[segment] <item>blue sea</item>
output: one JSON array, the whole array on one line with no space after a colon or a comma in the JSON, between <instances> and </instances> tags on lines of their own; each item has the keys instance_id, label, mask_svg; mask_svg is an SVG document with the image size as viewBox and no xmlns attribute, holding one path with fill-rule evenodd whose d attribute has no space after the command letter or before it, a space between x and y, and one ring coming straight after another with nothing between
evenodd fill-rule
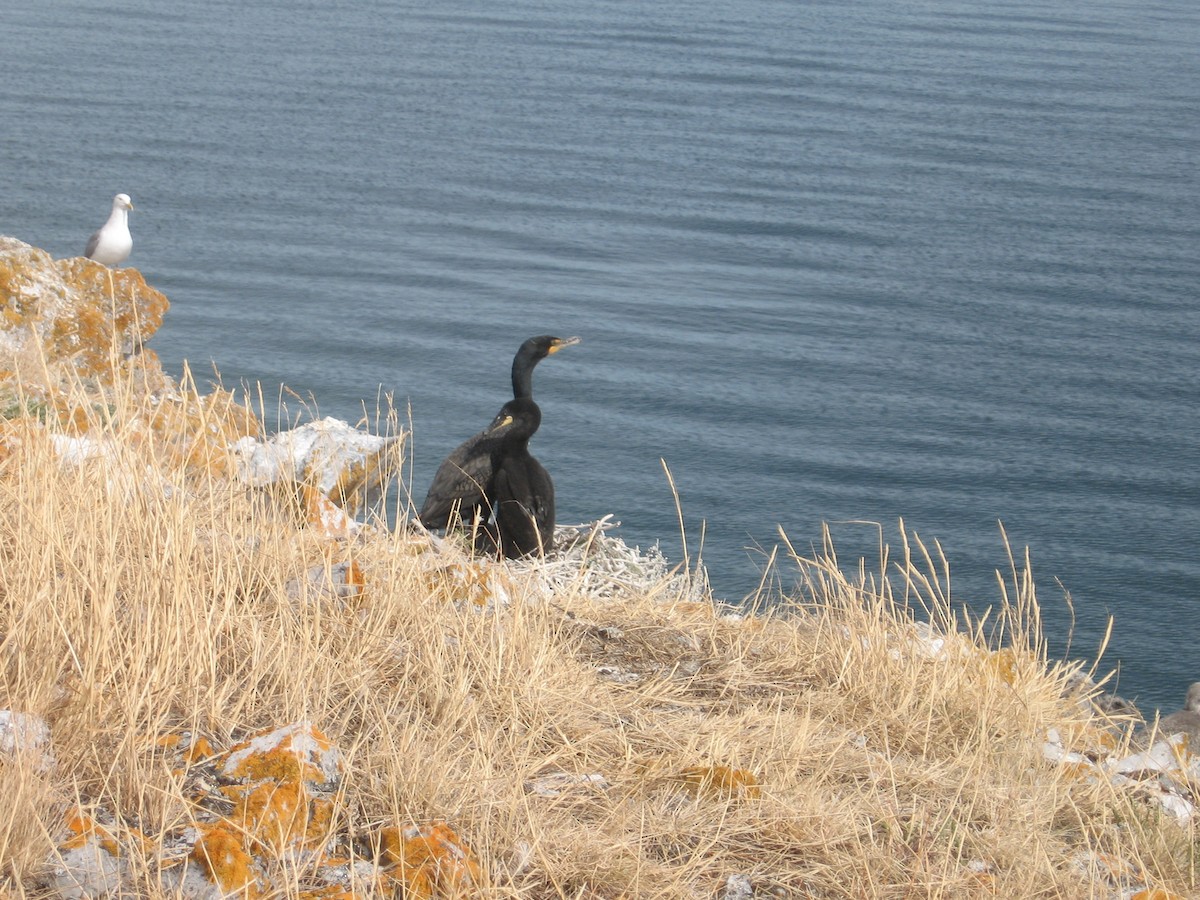
<instances>
[{"instance_id":1,"label":"blue sea","mask_svg":"<svg viewBox=\"0 0 1200 900\"><path fill-rule=\"evenodd\" d=\"M436 4L350 0L207 0L171 5L145 0L5 0L0 64L0 230L61 256L79 255L119 190L133 195L134 266L173 303L165 325L149 344L177 376L187 360L200 379L261 386L271 409L283 395L289 416L332 415L356 422L389 394L412 423L411 488L418 502L444 454L487 422L507 397L510 359L523 338L542 333L582 336L584 342L541 364L534 379L545 422L532 447L557 480L560 523L615 518L626 541L684 559L671 473L693 563L700 552L718 596L736 601L755 590L781 530L806 554L829 524L846 567L899 540L899 522L948 555L955 600L981 609L999 598L995 570L1008 571L1001 522L1018 554L1029 546L1052 653L1091 658L1112 615L1115 634L1100 670L1119 668L1115 689L1144 706L1175 709L1200 673L1200 411L1200 6L1188 0L957 3L953 0L623 0L445 0ZM789 591L797 572L785 559L766 579Z\"/></svg>"}]
</instances>

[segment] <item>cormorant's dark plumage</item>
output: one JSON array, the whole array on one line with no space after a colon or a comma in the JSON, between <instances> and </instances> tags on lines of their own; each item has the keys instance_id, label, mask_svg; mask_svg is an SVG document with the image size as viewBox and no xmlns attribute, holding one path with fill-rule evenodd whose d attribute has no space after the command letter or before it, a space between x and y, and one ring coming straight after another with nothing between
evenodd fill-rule
<instances>
[{"instance_id":1,"label":"cormorant's dark plumage","mask_svg":"<svg viewBox=\"0 0 1200 900\"><path fill-rule=\"evenodd\" d=\"M528 442L540 425L541 417L540 409L532 399L517 399L506 405L514 423L504 434L495 477L494 509L496 529L502 554L509 558L545 553L551 548L555 522L555 502L553 481L544 467L529 453Z\"/></svg>"},{"instance_id":2,"label":"cormorant's dark plumage","mask_svg":"<svg viewBox=\"0 0 1200 900\"><path fill-rule=\"evenodd\" d=\"M549 486L549 516L542 515L541 522L549 521L549 534L553 531L553 486L547 473L528 453L528 440L540 424L540 412L532 399L532 371L539 361L563 348L581 342L578 337L564 338L545 335L528 339L522 345L513 359L512 378L514 401L528 401L528 406L520 405L511 409L507 403L490 426L457 447L439 467L418 516L419 521L428 529L445 529L460 524L470 527L474 521L485 526L492 515L495 499L496 477L504 452L502 448L511 437L514 427L526 428L532 414L535 422L523 439L517 438L515 446L541 471L541 477L525 476L526 483L536 480L545 497L545 484ZM514 462L506 476L507 496L515 500L521 496L518 473L526 471L527 465ZM519 545L527 547L528 541L522 537ZM500 425L507 416L513 421Z\"/></svg>"},{"instance_id":3,"label":"cormorant's dark plumage","mask_svg":"<svg viewBox=\"0 0 1200 900\"><path fill-rule=\"evenodd\" d=\"M443 461L436 473L418 516L420 523L430 529L446 529L457 523L471 528L473 522L486 525L492 514L492 495L494 491L494 474L501 449L503 432L512 422L505 422L503 411L489 426L460 445Z\"/></svg>"}]
</instances>

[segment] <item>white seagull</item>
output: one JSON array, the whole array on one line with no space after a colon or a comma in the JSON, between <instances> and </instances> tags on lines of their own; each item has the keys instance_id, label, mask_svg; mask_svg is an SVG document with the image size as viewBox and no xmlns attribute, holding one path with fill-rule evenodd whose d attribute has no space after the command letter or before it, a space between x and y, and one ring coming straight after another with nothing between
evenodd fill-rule
<instances>
[{"instance_id":1,"label":"white seagull","mask_svg":"<svg viewBox=\"0 0 1200 900\"><path fill-rule=\"evenodd\" d=\"M110 217L104 225L90 237L85 250L85 256L106 266L113 266L125 260L130 254L133 244L132 238L128 227L128 211L134 208L130 198L127 194L119 193L114 197Z\"/></svg>"}]
</instances>

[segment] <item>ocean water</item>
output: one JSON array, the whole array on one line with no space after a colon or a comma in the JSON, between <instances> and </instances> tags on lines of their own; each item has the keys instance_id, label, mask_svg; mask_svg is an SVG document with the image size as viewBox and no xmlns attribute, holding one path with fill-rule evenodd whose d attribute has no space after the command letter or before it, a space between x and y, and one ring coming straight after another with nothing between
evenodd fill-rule
<instances>
[{"instance_id":1,"label":"ocean water","mask_svg":"<svg viewBox=\"0 0 1200 900\"><path fill-rule=\"evenodd\" d=\"M691 556L700 548L717 594L735 600L754 590L780 528L805 553L829 522L845 564L899 538L898 520L948 554L955 598L981 608L998 599L995 570L1008 568L999 522L1018 552L1029 546L1053 652L1089 657L1113 615L1115 636L1102 668L1120 666L1119 691L1145 705L1175 708L1200 672L1200 503L1197 393L1200 356L1200 7L1183 0L1034 2L713 0L398 3L208 0L168 8L148 0L6 0L0 66L0 230L63 256L78 255L119 190L133 195L134 265L173 302L166 324L151 342L171 371L220 372L226 386L261 383L270 403L285 383L314 413L356 420L386 393L412 414L412 488L418 503L441 457L489 420L506 398L511 355L526 336L579 334L585 341L539 366L534 385L545 419L533 449L556 478L562 523L613 516L627 541L683 555L666 463L676 483ZM771 577L786 590L796 573L786 562Z\"/></svg>"}]
</instances>

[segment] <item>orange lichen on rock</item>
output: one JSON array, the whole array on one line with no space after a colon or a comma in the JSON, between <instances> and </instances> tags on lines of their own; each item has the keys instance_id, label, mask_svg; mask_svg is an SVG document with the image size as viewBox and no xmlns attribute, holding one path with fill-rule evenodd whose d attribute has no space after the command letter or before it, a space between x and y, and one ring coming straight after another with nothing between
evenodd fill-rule
<instances>
[{"instance_id":1,"label":"orange lichen on rock","mask_svg":"<svg viewBox=\"0 0 1200 900\"><path fill-rule=\"evenodd\" d=\"M169 305L164 295L148 286L136 268L110 270L84 257L54 261L47 252L12 239L0 241L0 325L9 338L9 348L19 357L23 350L35 349L50 369L60 368L110 384L113 365L140 354L143 342L158 330Z\"/></svg>"},{"instance_id":2,"label":"orange lichen on rock","mask_svg":"<svg viewBox=\"0 0 1200 900\"><path fill-rule=\"evenodd\" d=\"M1002 648L989 654L986 661L989 668L1000 680L1009 685L1015 684L1018 674L1016 656L1014 651L1010 648Z\"/></svg>"},{"instance_id":3,"label":"orange lichen on rock","mask_svg":"<svg viewBox=\"0 0 1200 900\"><path fill-rule=\"evenodd\" d=\"M208 738L190 731L178 731L155 738L151 743L158 749L170 751L170 769L173 775L186 775L189 769L217 754Z\"/></svg>"},{"instance_id":4,"label":"orange lichen on rock","mask_svg":"<svg viewBox=\"0 0 1200 900\"><path fill-rule=\"evenodd\" d=\"M1136 878L1137 873L1132 865L1127 860L1109 853L1097 852L1091 856L1095 867L1103 873L1108 880L1114 883L1127 882Z\"/></svg>"},{"instance_id":5,"label":"orange lichen on rock","mask_svg":"<svg viewBox=\"0 0 1200 900\"><path fill-rule=\"evenodd\" d=\"M466 602L479 607L509 605L514 592L512 583L507 574L507 569L484 560L476 560L469 562L457 562L428 571L425 578L431 596L450 602Z\"/></svg>"},{"instance_id":6,"label":"orange lichen on rock","mask_svg":"<svg viewBox=\"0 0 1200 900\"><path fill-rule=\"evenodd\" d=\"M1118 736L1112 731L1089 724L1081 732L1080 738L1086 750L1102 756L1106 756L1116 751L1120 743Z\"/></svg>"},{"instance_id":7,"label":"orange lichen on rock","mask_svg":"<svg viewBox=\"0 0 1200 900\"><path fill-rule=\"evenodd\" d=\"M332 488L327 492L327 496L341 508L356 514L362 506L367 493L387 481L391 475L389 467L391 462L389 450L385 449L350 461L341 472Z\"/></svg>"},{"instance_id":8,"label":"orange lichen on rock","mask_svg":"<svg viewBox=\"0 0 1200 900\"><path fill-rule=\"evenodd\" d=\"M300 891L297 895L298 900L364 900L361 896L353 891L344 888L340 886L333 885L328 887Z\"/></svg>"},{"instance_id":9,"label":"orange lichen on rock","mask_svg":"<svg viewBox=\"0 0 1200 900\"><path fill-rule=\"evenodd\" d=\"M351 537L359 531L360 526L350 515L319 489L303 482L299 487L305 522L321 537L331 540L341 539Z\"/></svg>"},{"instance_id":10,"label":"orange lichen on rock","mask_svg":"<svg viewBox=\"0 0 1200 900\"><path fill-rule=\"evenodd\" d=\"M319 730L305 722L256 735L236 746L218 758L217 770L222 778L234 782L221 788L221 792L235 805L229 821L250 840L278 852L288 847L317 847L328 838L333 821L333 799L331 793L340 779L342 762L339 753Z\"/></svg>"},{"instance_id":11,"label":"orange lichen on rock","mask_svg":"<svg viewBox=\"0 0 1200 900\"><path fill-rule=\"evenodd\" d=\"M215 755L215 750L207 739L202 736L195 736L184 754L184 759L190 766Z\"/></svg>"},{"instance_id":12,"label":"orange lichen on rock","mask_svg":"<svg viewBox=\"0 0 1200 900\"><path fill-rule=\"evenodd\" d=\"M151 851L150 843L140 831L134 828L122 828L119 839L116 828L103 825L82 808L76 807L67 814L65 823L67 836L57 847L53 859L51 881L58 891L65 896L92 897L121 893L131 882L130 856L147 856Z\"/></svg>"},{"instance_id":13,"label":"orange lichen on rock","mask_svg":"<svg viewBox=\"0 0 1200 900\"><path fill-rule=\"evenodd\" d=\"M364 598L366 591L366 579L362 568L349 552L332 545L325 553L326 565L311 570L321 586L341 600L348 601L357 606ZM336 558L342 556L341 561Z\"/></svg>"},{"instance_id":14,"label":"orange lichen on rock","mask_svg":"<svg viewBox=\"0 0 1200 900\"><path fill-rule=\"evenodd\" d=\"M229 819L237 828L258 843L277 852L304 836L307 826L307 797L300 782L294 778L278 781L266 781L252 787L241 785L222 788L223 792L236 804Z\"/></svg>"},{"instance_id":15,"label":"orange lichen on rock","mask_svg":"<svg viewBox=\"0 0 1200 900\"><path fill-rule=\"evenodd\" d=\"M189 857L209 880L227 894L234 894L247 900L258 897L262 892L254 858L245 850L241 838L223 823L209 826L202 826L200 834Z\"/></svg>"},{"instance_id":16,"label":"orange lichen on rock","mask_svg":"<svg viewBox=\"0 0 1200 900\"><path fill-rule=\"evenodd\" d=\"M0 380L5 381L7 415L34 418L78 435L107 422L112 408L111 388L118 382L145 393L161 390L171 384L154 352L144 348L145 341L159 329L169 304L161 293L147 286L141 274L134 269L110 270L87 259L54 260L46 252L11 238L0 237Z\"/></svg>"},{"instance_id":17,"label":"orange lichen on rock","mask_svg":"<svg viewBox=\"0 0 1200 900\"><path fill-rule=\"evenodd\" d=\"M140 272L132 267L112 271L83 257L57 261L56 266L67 289L92 303L76 303L74 324L65 317L58 320L51 332L56 342L52 347L77 359L76 365L90 366L99 372L109 359L110 348L114 345L124 355L137 352L142 342L158 331L169 305L165 296L147 285Z\"/></svg>"},{"instance_id":18,"label":"orange lichen on rock","mask_svg":"<svg viewBox=\"0 0 1200 900\"><path fill-rule=\"evenodd\" d=\"M93 840L104 850L115 856L119 856L123 854L122 846L113 830L99 822L92 816L79 807L75 807L68 813L66 823L68 836L60 845L61 849L71 849L82 846ZM139 829L131 827L122 827L121 832L130 849L140 854L148 851L151 843Z\"/></svg>"},{"instance_id":19,"label":"orange lichen on rock","mask_svg":"<svg viewBox=\"0 0 1200 900\"><path fill-rule=\"evenodd\" d=\"M323 733L308 723L298 723L260 732L230 748L219 760L221 774L227 778L251 781L266 779L279 780L298 778L310 782L319 790L329 789L325 786L340 779L342 767L340 754Z\"/></svg>"},{"instance_id":20,"label":"orange lichen on rock","mask_svg":"<svg viewBox=\"0 0 1200 900\"><path fill-rule=\"evenodd\" d=\"M178 753L176 773L215 755L215 750L209 740L201 735L197 735L189 731L181 731L160 736L153 741L156 747Z\"/></svg>"},{"instance_id":21,"label":"orange lichen on rock","mask_svg":"<svg viewBox=\"0 0 1200 900\"><path fill-rule=\"evenodd\" d=\"M235 807L228 819L256 843L277 852L290 847L315 847L323 843L329 836L333 815L333 802L331 797L314 796L300 780L286 779L279 781L264 781L253 786L243 785L223 787L222 792L234 802Z\"/></svg>"},{"instance_id":22,"label":"orange lichen on rock","mask_svg":"<svg viewBox=\"0 0 1200 900\"><path fill-rule=\"evenodd\" d=\"M232 474L234 464L230 445L242 437L260 435L262 426L254 413L236 400L232 393L219 389L202 396L190 391L169 392L158 396L154 412L145 423L146 439L153 441L154 446L165 449L174 463L197 472L222 477Z\"/></svg>"},{"instance_id":23,"label":"orange lichen on rock","mask_svg":"<svg viewBox=\"0 0 1200 900\"><path fill-rule=\"evenodd\" d=\"M428 900L432 898L461 896L469 889L480 883L481 869L473 854L456 832L445 823L437 822L425 826L393 827L382 829L378 836L380 862L390 866L384 875L405 891L404 896Z\"/></svg>"},{"instance_id":24,"label":"orange lichen on rock","mask_svg":"<svg viewBox=\"0 0 1200 900\"><path fill-rule=\"evenodd\" d=\"M355 559L351 558L346 561L345 580L347 587L351 589L353 598L360 598L365 594L366 588L366 583L364 573Z\"/></svg>"},{"instance_id":25,"label":"orange lichen on rock","mask_svg":"<svg viewBox=\"0 0 1200 900\"><path fill-rule=\"evenodd\" d=\"M694 796L704 795L731 798L742 798L757 799L762 795L756 776L748 770L719 766L700 766L687 768L673 779Z\"/></svg>"},{"instance_id":26,"label":"orange lichen on rock","mask_svg":"<svg viewBox=\"0 0 1200 900\"><path fill-rule=\"evenodd\" d=\"M60 845L60 849L67 850L78 848L94 840L102 848L114 856L120 856L120 847L112 831L99 823L90 815L78 807L68 814L66 826L69 835Z\"/></svg>"},{"instance_id":27,"label":"orange lichen on rock","mask_svg":"<svg viewBox=\"0 0 1200 900\"><path fill-rule=\"evenodd\" d=\"M971 872L971 880L980 885L983 889L988 891L994 895L996 890L997 880L995 876L988 872Z\"/></svg>"},{"instance_id":28,"label":"orange lichen on rock","mask_svg":"<svg viewBox=\"0 0 1200 900\"><path fill-rule=\"evenodd\" d=\"M1087 761L1081 762L1066 762L1059 765L1058 770L1066 780L1081 781L1096 777L1099 771L1096 765Z\"/></svg>"}]
</instances>

